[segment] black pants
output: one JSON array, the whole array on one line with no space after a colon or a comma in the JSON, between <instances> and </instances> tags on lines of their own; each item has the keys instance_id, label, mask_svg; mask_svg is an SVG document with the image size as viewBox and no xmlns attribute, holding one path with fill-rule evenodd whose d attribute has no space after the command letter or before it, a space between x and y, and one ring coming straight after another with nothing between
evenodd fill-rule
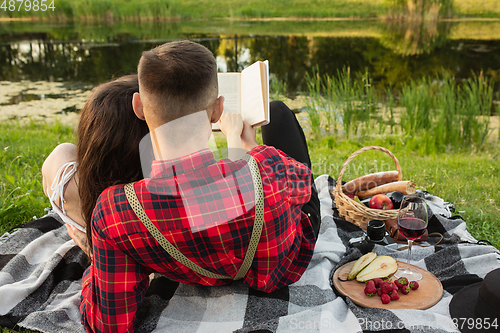
<instances>
[{"instance_id":1,"label":"black pants","mask_svg":"<svg viewBox=\"0 0 500 333\"><path fill-rule=\"evenodd\" d=\"M306 140L304 133L293 112L281 101L274 101L270 103L270 123L262 127L262 131L263 143L281 150L289 156L311 168L311 163ZM308 215L317 238L319 233L320 223L320 204L316 188L312 181L311 194L311 199L302 207L302 211Z\"/></svg>"}]
</instances>

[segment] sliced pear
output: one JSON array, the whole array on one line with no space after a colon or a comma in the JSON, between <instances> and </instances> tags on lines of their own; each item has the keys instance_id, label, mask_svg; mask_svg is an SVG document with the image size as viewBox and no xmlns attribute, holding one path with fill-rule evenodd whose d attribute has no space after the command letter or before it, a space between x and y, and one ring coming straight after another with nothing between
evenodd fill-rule
<instances>
[{"instance_id":1,"label":"sliced pear","mask_svg":"<svg viewBox=\"0 0 500 333\"><path fill-rule=\"evenodd\" d=\"M349 274L348 275L348 280L354 280L358 274L360 272L368 265L377 257L377 254L373 252L369 252L361 257L356 261Z\"/></svg>"},{"instance_id":2,"label":"sliced pear","mask_svg":"<svg viewBox=\"0 0 500 333\"><path fill-rule=\"evenodd\" d=\"M380 256L375 259L367 266L356 276L356 280L360 282L365 282L371 280L375 278L385 278L390 276L395 273L398 268L398 265L395 259L389 256Z\"/></svg>"}]
</instances>

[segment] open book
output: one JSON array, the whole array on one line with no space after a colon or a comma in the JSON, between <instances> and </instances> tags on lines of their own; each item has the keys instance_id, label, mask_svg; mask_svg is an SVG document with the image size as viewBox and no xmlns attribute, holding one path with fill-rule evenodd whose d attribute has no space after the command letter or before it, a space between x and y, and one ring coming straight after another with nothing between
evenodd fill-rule
<instances>
[{"instance_id":1,"label":"open book","mask_svg":"<svg viewBox=\"0 0 500 333\"><path fill-rule=\"evenodd\" d=\"M219 89L219 95L225 97L224 106L224 113L240 113L244 121L253 126L261 126L269 123L269 67L267 59L266 61L258 61L246 68L240 73L218 73ZM220 130L218 124L212 124L212 130L216 131Z\"/></svg>"}]
</instances>

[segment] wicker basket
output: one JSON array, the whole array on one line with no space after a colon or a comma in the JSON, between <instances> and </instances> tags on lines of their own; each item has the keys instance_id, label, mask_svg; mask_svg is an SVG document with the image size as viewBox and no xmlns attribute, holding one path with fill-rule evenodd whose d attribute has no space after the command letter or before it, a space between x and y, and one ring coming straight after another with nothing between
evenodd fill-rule
<instances>
[{"instance_id":1,"label":"wicker basket","mask_svg":"<svg viewBox=\"0 0 500 333\"><path fill-rule=\"evenodd\" d=\"M371 150L379 150L389 155L393 160L396 166L398 173L398 181L402 181L402 174L399 162L392 152L385 148L377 146L367 146L353 153L344 163L339 174L336 185L332 192L334 196L336 205L340 215L342 218L364 229L366 229L368 222L375 219L384 221L390 219L397 219L398 209L388 210L372 209L348 197L342 190L342 176L349 163L357 156L362 153Z\"/></svg>"}]
</instances>

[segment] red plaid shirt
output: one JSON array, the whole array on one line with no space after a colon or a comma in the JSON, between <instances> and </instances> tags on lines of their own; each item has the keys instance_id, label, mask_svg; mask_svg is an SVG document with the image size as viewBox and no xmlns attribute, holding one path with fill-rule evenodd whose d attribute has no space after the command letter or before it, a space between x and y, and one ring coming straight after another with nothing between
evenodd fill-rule
<instances>
[{"instance_id":1,"label":"red plaid shirt","mask_svg":"<svg viewBox=\"0 0 500 333\"><path fill-rule=\"evenodd\" d=\"M253 202L254 198L252 178L245 161L216 160L208 149L174 160L153 162L152 178L135 183L135 191L147 215L167 239L196 264L214 273L229 276L235 276L243 261L253 228L254 218ZM126 198L123 184L106 189L98 200L92 219L93 261L84 274L81 307L82 321L88 331L105 332L118 332L133 331L136 312L148 288L150 272L158 272L181 283L212 286L226 284L232 280L215 279L202 276L176 261L162 248L136 216ZM305 166L275 148L261 145L248 152L257 160L262 178L265 201L263 230L251 267L243 281L252 288L269 292L297 281L308 266L314 250L315 236L309 219L300 209L310 199L311 171Z\"/></svg>"}]
</instances>

